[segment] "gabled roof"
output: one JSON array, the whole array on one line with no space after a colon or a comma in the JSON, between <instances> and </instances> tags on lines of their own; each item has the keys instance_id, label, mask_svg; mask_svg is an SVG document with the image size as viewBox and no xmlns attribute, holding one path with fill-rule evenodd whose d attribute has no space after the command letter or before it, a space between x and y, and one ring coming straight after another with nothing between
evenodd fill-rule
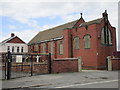
<instances>
[{"instance_id":1,"label":"gabled roof","mask_svg":"<svg viewBox=\"0 0 120 90\"><path fill-rule=\"evenodd\" d=\"M78 21L79 20L81 19L79 19L74 21L58 26L53 28L48 29L44 31L39 32L28 44L32 44L45 40L50 40L50 39L59 37L63 36L63 30L66 28L73 28L74 26ZM96 24L94 23L99 24L100 24L100 22L104 19L102 18L98 18L100 19L91 20L93 21L85 22L80 24L80 28L82 26L90 25L91 24Z\"/></svg>"},{"instance_id":2,"label":"gabled roof","mask_svg":"<svg viewBox=\"0 0 120 90\"><path fill-rule=\"evenodd\" d=\"M11 37L7 39L3 40L5 41L0 42L0 45L2 45L6 43L16 37L17 36L12 36L14 37Z\"/></svg>"},{"instance_id":3,"label":"gabled roof","mask_svg":"<svg viewBox=\"0 0 120 90\"><path fill-rule=\"evenodd\" d=\"M10 37L11 38L5 39L4 41L0 42L0 45L6 44L5 43L26 43L19 38L19 37L16 36ZM14 39L17 39L17 41L14 41ZM13 41L14 41L14 42Z\"/></svg>"},{"instance_id":4,"label":"gabled roof","mask_svg":"<svg viewBox=\"0 0 120 90\"><path fill-rule=\"evenodd\" d=\"M44 31L39 32L28 44L30 44L38 42L44 40L48 40L54 38L60 37L63 36L63 29L67 28L71 28L75 25L78 20L76 20L71 22L70 22L56 27L48 29Z\"/></svg>"},{"instance_id":5,"label":"gabled roof","mask_svg":"<svg viewBox=\"0 0 120 90\"><path fill-rule=\"evenodd\" d=\"M103 19L104 18L99 18L88 22L82 23L81 22L80 26L84 26L94 24L100 24L100 23Z\"/></svg>"}]
</instances>

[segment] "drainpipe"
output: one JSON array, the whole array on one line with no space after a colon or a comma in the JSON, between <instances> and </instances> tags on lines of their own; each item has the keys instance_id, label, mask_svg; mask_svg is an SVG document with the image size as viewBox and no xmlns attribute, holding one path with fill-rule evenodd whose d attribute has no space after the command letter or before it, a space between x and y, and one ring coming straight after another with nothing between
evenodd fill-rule
<instances>
[{"instance_id":1,"label":"drainpipe","mask_svg":"<svg viewBox=\"0 0 120 90\"><path fill-rule=\"evenodd\" d=\"M73 35L71 33L70 37L71 43L70 41L71 45L71 47L70 45L71 49L71 58L73 58Z\"/></svg>"}]
</instances>

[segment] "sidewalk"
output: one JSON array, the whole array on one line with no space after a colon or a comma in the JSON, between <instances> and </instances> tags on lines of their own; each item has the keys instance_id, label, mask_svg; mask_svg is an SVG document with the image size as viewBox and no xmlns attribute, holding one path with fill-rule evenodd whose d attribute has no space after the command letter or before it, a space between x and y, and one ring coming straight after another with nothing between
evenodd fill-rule
<instances>
[{"instance_id":1,"label":"sidewalk","mask_svg":"<svg viewBox=\"0 0 120 90\"><path fill-rule=\"evenodd\" d=\"M96 70L98 71L91 70L93 71L87 70L89 71L85 70L81 72L67 73L51 74L49 74L41 75L29 77L18 78L9 80L3 80L2 86L4 87L2 88L17 88L32 87L39 87L44 88L48 87L48 88L52 86L52 87L62 85L82 83L89 82L99 81L106 80L111 80L118 79L118 72L116 71L110 71L112 72L106 71L100 71Z\"/></svg>"}]
</instances>

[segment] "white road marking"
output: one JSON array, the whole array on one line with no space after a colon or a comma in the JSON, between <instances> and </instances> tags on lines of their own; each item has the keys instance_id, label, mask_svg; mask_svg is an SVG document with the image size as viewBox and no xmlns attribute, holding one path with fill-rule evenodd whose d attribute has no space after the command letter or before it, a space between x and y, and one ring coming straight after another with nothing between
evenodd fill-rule
<instances>
[{"instance_id":1,"label":"white road marking","mask_svg":"<svg viewBox=\"0 0 120 90\"><path fill-rule=\"evenodd\" d=\"M74 85L65 86L55 87L56 88L66 88L76 86L80 86L93 84L104 83L115 82L119 80L110 80L108 81L104 81L96 82L86 83Z\"/></svg>"}]
</instances>

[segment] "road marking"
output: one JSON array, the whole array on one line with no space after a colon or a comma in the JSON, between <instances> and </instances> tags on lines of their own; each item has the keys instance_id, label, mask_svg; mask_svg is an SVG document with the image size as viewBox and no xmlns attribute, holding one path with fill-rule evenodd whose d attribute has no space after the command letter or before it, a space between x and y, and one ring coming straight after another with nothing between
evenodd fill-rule
<instances>
[{"instance_id":1,"label":"road marking","mask_svg":"<svg viewBox=\"0 0 120 90\"><path fill-rule=\"evenodd\" d=\"M56 88L66 88L76 86L88 85L93 84L104 83L115 82L119 80L111 80L109 81L104 81L96 82L86 83L74 85L65 86L55 87Z\"/></svg>"}]
</instances>

